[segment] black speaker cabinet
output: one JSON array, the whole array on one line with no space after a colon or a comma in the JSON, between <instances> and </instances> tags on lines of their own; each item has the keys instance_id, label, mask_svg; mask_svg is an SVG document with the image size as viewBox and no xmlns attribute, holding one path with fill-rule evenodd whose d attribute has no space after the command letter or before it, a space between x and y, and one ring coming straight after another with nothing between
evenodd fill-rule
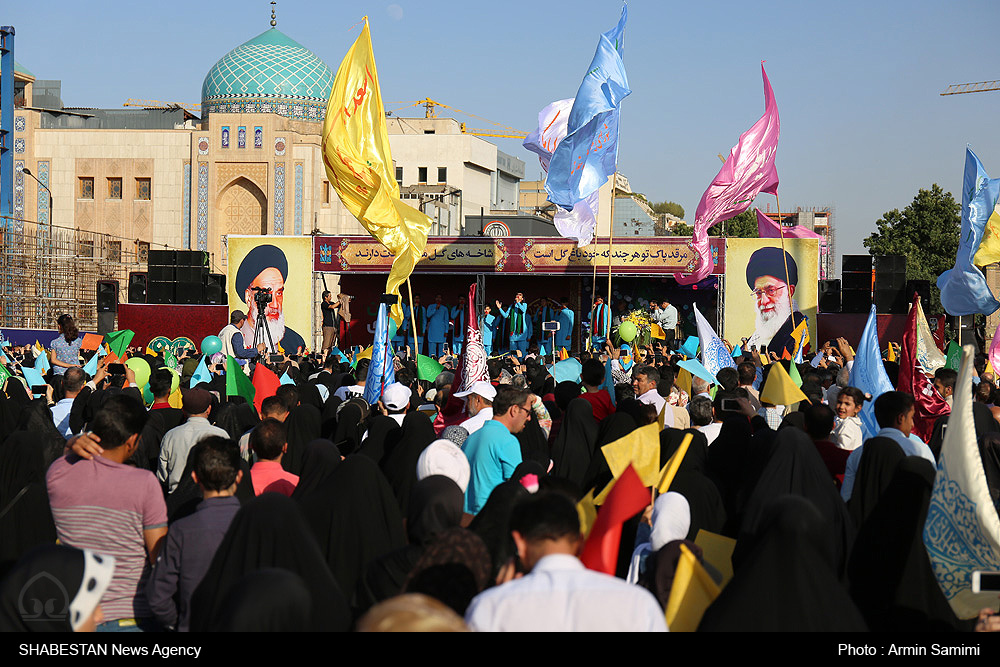
<instances>
[{"instance_id":1,"label":"black speaker cabinet","mask_svg":"<svg viewBox=\"0 0 1000 667\"><path fill-rule=\"evenodd\" d=\"M147 296L148 274L145 272L130 272L129 276L128 291L128 303L141 304L147 303Z\"/></svg>"},{"instance_id":2,"label":"black speaker cabinet","mask_svg":"<svg viewBox=\"0 0 1000 667\"><path fill-rule=\"evenodd\" d=\"M225 274L216 274L210 273L205 275L204 279L205 291L205 303L212 305L228 305L228 300L226 290L226 278Z\"/></svg>"},{"instance_id":3,"label":"black speaker cabinet","mask_svg":"<svg viewBox=\"0 0 1000 667\"><path fill-rule=\"evenodd\" d=\"M819 297L818 306L819 312L828 313L837 313L841 312L841 280L820 280L818 287Z\"/></svg>"},{"instance_id":4,"label":"black speaker cabinet","mask_svg":"<svg viewBox=\"0 0 1000 667\"><path fill-rule=\"evenodd\" d=\"M175 282L162 282L150 280L148 284L148 288L147 303L154 304L175 304Z\"/></svg>"},{"instance_id":5,"label":"black speaker cabinet","mask_svg":"<svg viewBox=\"0 0 1000 667\"><path fill-rule=\"evenodd\" d=\"M114 280L98 280L96 294L97 310L98 313L104 312L117 313L118 307L118 281Z\"/></svg>"}]
</instances>

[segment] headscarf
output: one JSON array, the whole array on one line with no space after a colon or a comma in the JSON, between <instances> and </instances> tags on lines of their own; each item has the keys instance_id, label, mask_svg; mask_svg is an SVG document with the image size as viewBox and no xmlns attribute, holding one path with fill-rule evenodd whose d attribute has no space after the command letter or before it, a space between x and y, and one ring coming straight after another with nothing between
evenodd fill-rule
<instances>
[{"instance_id":1,"label":"headscarf","mask_svg":"<svg viewBox=\"0 0 1000 667\"><path fill-rule=\"evenodd\" d=\"M222 630L226 632L294 632L301 631L309 626L309 612L313 605L312 595L301 576L285 569L267 568L248 573L234 586L223 605Z\"/></svg>"},{"instance_id":2,"label":"headscarf","mask_svg":"<svg viewBox=\"0 0 1000 667\"><path fill-rule=\"evenodd\" d=\"M548 469L550 461L548 444L546 434L533 414L519 433L514 434L520 445L522 461L532 461L538 463L544 471Z\"/></svg>"},{"instance_id":3,"label":"headscarf","mask_svg":"<svg viewBox=\"0 0 1000 667\"><path fill-rule=\"evenodd\" d=\"M56 533L48 498L45 479L46 470L39 434L26 431L16 431L0 446L0 515L0 571L0 577L28 551L37 545L56 542Z\"/></svg>"},{"instance_id":4,"label":"headscarf","mask_svg":"<svg viewBox=\"0 0 1000 667\"><path fill-rule=\"evenodd\" d=\"M303 456L307 444L321 437L321 414L318 408L309 404L303 403L292 410L286 419L285 423L287 431L286 440L288 444L286 452L281 460L282 468L289 473L296 475L301 475L303 471Z\"/></svg>"},{"instance_id":5,"label":"headscarf","mask_svg":"<svg viewBox=\"0 0 1000 667\"><path fill-rule=\"evenodd\" d=\"M65 450L66 440L60 431L55 427L51 411L46 404L44 399L36 399L27 404L21 411L17 429L31 432L37 439L37 443L43 454L43 464L47 470L51 463L63 455Z\"/></svg>"},{"instance_id":6,"label":"headscarf","mask_svg":"<svg viewBox=\"0 0 1000 667\"><path fill-rule=\"evenodd\" d=\"M710 476L708 465L709 448L704 434L694 429L683 430L667 428L660 432L660 463L661 469L678 449L687 435L691 434L692 440L669 489L683 495L689 503L690 521L688 533L679 539L694 540L701 529L720 534L725 526L727 514L718 486Z\"/></svg>"},{"instance_id":7,"label":"headscarf","mask_svg":"<svg viewBox=\"0 0 1000 667\"><path fill-rule=\"evenodd\" d=\"M979 448L991 500L994 506L1000 509L1000 434L991 433L979 439Z\"/></svg>"},{"instance_id":8,"label":"headscarf","mask_svg":"<svg viewBox=\"0 0 1000 667\"><path fill-rule=\"evenodd\" d=\"M489 585L491 573L491 559L486 546L481 538L469 530L456 526L441 532L432 539L415 565L404 588L406 593L424 593L442 601L463 617L471 600Z\"/></svg>"},{"instance_id":9,"label":"headscarf","mask_svg":"<svg viewBox=\"0 0 1000 667\"><path fill-rule=\"evenodd\" d=\"M552 451L552 456L554 463L552 474L570 480L579 486L583 486L586 473L595 454L598 431L598 426L594 420L592 406L585 398L574 398L569 403L564 414Z\"/></svg>"},{"instance_id":10,"label":"headscarf","mask_svg":"<svg viewBox=\"0 0 1000 667\"><path fill-rule=\"evenodd\" d=\"M417 479L421 480L432 475L443 475L453 480L459 487L463 493L467 490L471 475L471 469L468 459L459 447L449 440L441 438L433 442L425 448L418 458L416 469Z\"/></svg>"},{"instance_id":11,"label":"headscarf","mask_svg":"<svg viewBox=\"0 0 1000 667\"><path fill-rule=\"evenodd\" d=\"M399 431L394 433L387 439L386 446L387 451L382 461L381 468L397 499L402 514L407 514L411 493L417 478L417 463L421 454L428 445L435 441L436 437L431 420L421 412L414 411L406 415Z\"/></svg>"},{"instance_id":12,"label":"headscarf","mask_svg":"<svg viewBox=\"0 0 1000 667\"><path fill-rule=\"evenodd\" d=\"M828 522L812 502L801 496L780 495L769 499L760 514L756 532L746 538L745 558L726 587L706 611L698 631L716 631L787 632L791 631L834 632L865 631L867 625L840 581L831 552Z\"/></svg>"},{"instance_id":13,"label":"headscarf","mask_svg":"<svg viewBox=\"0 0 1000 667\"><path fill-rule=\"evenodd\" d=\"M294 573L302 578L312 595L312 601L306 624L298 630L319 631L345 631L349 629L351 618L347 602L336 581L326 566L322 553L294 501L280 494L264 493L243 506L233 520L202 582L194 592L191 602L191 631L218 631L228 622L223 612L228 598L247 574L267 568L279 568Z\"/></svg>"},{"instance_id":14,"label":"headscarf","mask_svg":"<svg viewBox=\"0 0 1000 667\"><path fill-rule=\"evenodd\" d=\"M668 542L685 539L690 528L691 518L689 503L683 495L675 492L668 492L659 496L653 504L651 523L652 528L649 541L637 546L633 552L630 566L626 580L630 583L637 584L644 569L644 562L649 555L663 548Z\"/></svg>"},{"instance_id":15,"label":"headscarf","mask_svg":"<svg viewBox=\"0 0 1000 667\"><path fill-rule=\"evenodd\" d=\"M860 527L879 502L880 497L890 482L899 463L905 456L903 450L895 440L885 437L874 437L865 441L861 453L860 461L857 469L853 491L851 497L847 503L848 510L855 527Z\"/></svg>"},{"instance_id":16,"label":"headscarf","mask_svg":"<svg viewBox=\"0 0 1000 667\"><path fill-rule=\"evenodd\" d=\"M364 432L363 421L367 414L364 402L352 398L344 402L338 407L336 429L332 439L343 455L348 456L358 451L361 446L362 436Z\"/></svg>"},{"instance_id":17,"label":"headscarf","mask_svg":"<svg viewBox=\"0 0 1000 667\"><path fill-rule=\"evenodd\" d=\"M92 615L113 578L115 560L113 556L97 554L89 549L81 549L55 544L46 544L35 548L21 558L0 585L0 632L62 632L78 630Z\"/></svg>"},{"instance_id":18,"label":"headscarf","mask_svg":"<svg viewBox=\"0 0 1000 667\"><path fill-rule=\"evenodd\" d=\"M486 503L467 528L481 538L486 545L491 557L493 567L491 575L495 576L506 562L517 553L509 528L509 520L513 507L517 500L527 495L527 491L515 477L502 483L493 489Z\"/></svg>"},{"instance_id":19,"label":"headscarf","mask_svg":"<svg viewBox=\"0 0 1000 667\"><path fill-rule=\"evenodd\" d=\"M316 439L307 444L304 450L302 458L302 473L291 497L298 498L313 492L325 484L333 474L342 462L340 451L330 440L322 439Z\"/></svg>"},{"instance_id":20,"label":"headscarf","mask_svg":"<svg viewBox=\"0 0 1000 667\"><path fill-rule=\"evenodd\" d=\"M602 447L631 433L636 427L636 422L633 417L624 412L617 411L601 421L598 427L597 440L594 449L595 453L584 477L582 488L587 489L595 488L595 494L600 492L613 478L605 457L601 453Z\"/></svg>"}]
</instances>

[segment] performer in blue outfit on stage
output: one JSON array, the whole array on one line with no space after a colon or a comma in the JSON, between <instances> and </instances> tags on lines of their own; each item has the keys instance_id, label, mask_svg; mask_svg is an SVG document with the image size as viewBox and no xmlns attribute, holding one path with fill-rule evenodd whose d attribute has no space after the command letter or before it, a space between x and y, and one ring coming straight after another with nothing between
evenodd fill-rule
<instances>
[{"instance_id":1,"label":"performer in blue outfit on stage","mask_svg":"<svg viewBox=\"0 0 1000 667\"><path fill-rule=\"evenodd\" d=\"M484 306L484 313L480 325L483 341L484 348L487 355L492 355L494 342L499 324L499 320L498 316L492 313L489 305Z\"/></svg>"},{"instance_id":2,"label":"performer in blue outfit on stage","mask_svg":"<svg viewBox=\"0 0 1000 667\"><path fill-rule=\"evenodd\" d=\"M531 322L527 315L527 306L524 302L523 294L519 292L515 296L514 302L509 309L504 310L500 301L496 301L497 308L504 317L509 320L509 329L510 351L520 350L523 356L527 351L531 328Z\"/></svg>"},{"instance_id":3,"label":"performer in blue outfit on stage","mask_svg":"<svg viewBox=\"0 0 1000 667\"><path fill-rule=\"evenodd\" d=\"M595 301L594 306L591 312L591 337L593 348L601 348L607 340L610 331L610 322L611 318L609 306L604 303L604 297L597 295Z\"/></svg>"},{"instance_id":4,"label":"performer in blue outfit on stage","mask_svg":"<svg viewBox=\"0 0 1000 667\"><path fill-rule=\"evenodd\" d=\"M457 355L461 355L465 331L465 319L466 303L467 297L460 296L456 306L451 309L450 315L453 325L453 333L452 354Z\"/></svg>"},{"instance_id":5,"label":"performer in blue outfit on stage","mask_svg":"<svg viewBox=\"0 0 1000 667\"><path fill-rule=\"evenodd\" d=\"M435 298L435 303L427 306L425 318L428 356L435 359L443 355L443 350L448 331L449 315L449 310L443 303L442 295L438 294Z\"/></svg>"},{"instance_id":6,"label":"performer in blue outfit on stage","mask_svg":"<svg viewBox=\"0 0 1000 667\"><path fill-rule=\"evenodd\" d=\"M556 334L556 347L559 349L565 348L569 352L571 349L573 328L575 323L575 315L573 311L570 307L568 297L562 297L561 302L561 308L557 313L555 317L556 321L560 324L559 330Z\"/></svg>"},{"instance_id":7,"label":"performer in blue outfit on stage","mask_svg":"<svg viewBox=\"0 0 1000 667\"><path fill-rule=\"evenodd\" d=\"M403 305L403 323L397 330L397 335L391 340L396 351L402 351L406 346L410 346L412 353L411 358L416 358L415 353L421 353L424 334L424 307L420 305L420 294L413 294L413 308L418 325L416 333L411 328L411 313L409 304ZM415 349L414 333L417 337Z\"/></svg>"}]
</instances>

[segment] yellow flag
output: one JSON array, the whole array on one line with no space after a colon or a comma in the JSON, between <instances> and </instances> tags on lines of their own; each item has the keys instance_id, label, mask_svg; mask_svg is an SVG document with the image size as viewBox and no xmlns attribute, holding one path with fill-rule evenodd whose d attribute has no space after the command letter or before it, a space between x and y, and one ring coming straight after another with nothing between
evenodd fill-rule
<instances>
[{"instance_id":1,"label":"yellow flag","mask_svg":"<svg viewBox=\"0 0 1000 667\"><path fill-rule=\"evenodd\" d=\"M665 411L671 406L665 402L659 413L657 419L657 423L661 432L665 427Z\"/></svg>"},{"instance_id":2,"label":"yellow flag","mask_svg":"<svg viewBox=\"0 0 1000 667\"><path fill-rule=\"evenodd\" d=\"M606 445L601 448L614 478L617 479L631 463L645 486L652 486L656 484L658 478L660 445L658 425L654 423L635 429L629 434Z\"/></svg>"},{"instance_id":3,"label":"yellow flag","mask_svg":"<svg viewBox=\"0 0 1000 667\"><path fill-rule=\"evenodd\" d=\"M356 356L356 360L365 359L372 359L373 346L370 346Z\"/></svg>"},{"instance_id":4,"label":"yellow flag","mask_svg":"<svg viewBox=\"0 0 1000 667\"><path fill-rule=\"evenodd\" d=\"M661 339L665 339L666 335L664 331L660 325L654 322L650 324L651 334L651 338Z\"/></svg>"},{"instance_id":5,"label":"yellow flag","mask_svg":"<svg viewBox=\"0 0 1000 667\"><path fill-rule=\"evenodd\" d=\"M795 346L793 350L793 359L797 356L799 350L803 349L810 342L810 338L806 319L803 319L796 328L792 331L791 336L795 342Z\"/></svg>"},{"instance_id":6,"label":"yellow flag","mask_svg":"<svg viewBox=\"0 0 1000 667\"><path fill-rule=\"evenodd\" d=\"M569 355L565 347L563 347L560 354L560 360L565 360L569 358Z\"/></svg>"},{"instance_id":7,"label":"yellow flag","mask_svg":"<svg viewBox=\"0 0 1000 667\"><path fill-rule=\"evenodd\" d=\"M410 275L423 253L431 223L429 216L401 202L391 156L384 111L373 54L367 18L362 32L343 60L336 75L326 113L323 132L323 153L327 174L344 205L366 230L396 256L386 284L386 293L399 295L401 285ZM398 303L392 307L392 317L398 324L402 324L402 309Z\"/></svg>"},{"instance_id":8,"label":"yellow flag","mask_svg":"<svg viewBox=\"0 0 1000 667\"><path fill-rule=\"evenodd\" d=\"M700 529L695 540L695 544L702 548L704 561L715 567L723 577L721 585L723 588L733 577L732 557L736 544L736 540L704 529Z\"/></svg>"},{"instance_id":9,"label":"yellow flag","mask_svg":"<svg viewBox=\"0 0 1000 667\"><path fill-rule=\"evenodd\" d=\"M591 489L576 505L580 520L580 530L585 539L589 534L596 520L597 514L597 510L594 498L594 489Z\"/></svg>"},{"instance_id":10,"label":"yellow flag","mask_svg":"<svg viewBox=\"0 0 1000 667\"><path fill-rule=\"evenodd\" d=\"M692 377L691 373L684 368L680 368L677 373L675 383L678 388L686 392L690 397L692 389L691 390Z\"/></svg>"},{"instance_id":11,"label":"yellow flag","mask_svg":"<svg viewBox=\"0 0 1000 667\"><path fill-rule=\"evenodd\" d=\"M775 405L783 405L787 406L808 399L791 378L781 363L773 363L763 389L760 393L759 399L762 403L766 402Z\"/></svg>"},{"instance_id":12,"label":"yellow flag","mask_svg":"<svg viewBox=\"0 0 1000 667\"><path fill-rule=\"evenodd\" d=\"M35 348L39 353L44 352L44 347L38 342L37 338L34 346Z\"/></svg>"},{"instance_id":13,"label":"yellow flag","mask_svg":"<svg viewBox=\"0 0 1000 667\"><path fill-rule=\"evenodd\" d=\"M658 481L657 488L659 495L667 492L693 439L693 435L689 433L684 438L681 444L664 466L658 476Z\"/></svg>"},{"instance_id":14,"label":"yellow flag","mask_svg":"<svg viewBox=\"0 0 1000 667\"><path fill-rule=\"evenodd\" d=\"M695 632L705 612L712 602L717 598L721 591L689 549L683 543L680 547L681 555L676 570L665 612L668 629L672 632Z\"/></svg>"},{"instance_id":15,"label":"yellow flag","mask_svg":"<svg viewBox=\"0 0 1000 667\"><path fill-rule=\"evenodd\" d=\"M974 264L980 267L984 267L1000 261L1000 213L996 207L988 219L981 243L974 257Z\"/></svg>"},{"instance_id":16,"label":"yellow flag","mask_svg":"<svg viewBox=\"0 0 1000 667\"><path fill-rule=\"evenodd\" d=\"M888 345L888 348L886 357L886 361L892 362L896 362L896 356L894 346L894 344L890 342Z\"/></svg>"}]
</instances>

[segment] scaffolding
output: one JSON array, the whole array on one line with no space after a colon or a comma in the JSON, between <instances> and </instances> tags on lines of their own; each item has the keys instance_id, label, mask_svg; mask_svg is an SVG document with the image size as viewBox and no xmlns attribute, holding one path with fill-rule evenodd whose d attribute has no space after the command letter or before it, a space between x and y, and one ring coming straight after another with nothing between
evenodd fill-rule
<instances>
[{"instance_id":1,"label":"scaffolding","mask_svg":"<svg viewBox=\"0 0 1000 667\"><path fill-rule=\"evenodd\" d=\"M36 329L53 329L60 314L67 313L74 317L80 330L97 330L97 309L96 296L98 280L118 280L120 303L126 302L129 272L146 270L149 243L105 234L11 218L0 218L0 326Z\"/></svg>"}]
</instances>

